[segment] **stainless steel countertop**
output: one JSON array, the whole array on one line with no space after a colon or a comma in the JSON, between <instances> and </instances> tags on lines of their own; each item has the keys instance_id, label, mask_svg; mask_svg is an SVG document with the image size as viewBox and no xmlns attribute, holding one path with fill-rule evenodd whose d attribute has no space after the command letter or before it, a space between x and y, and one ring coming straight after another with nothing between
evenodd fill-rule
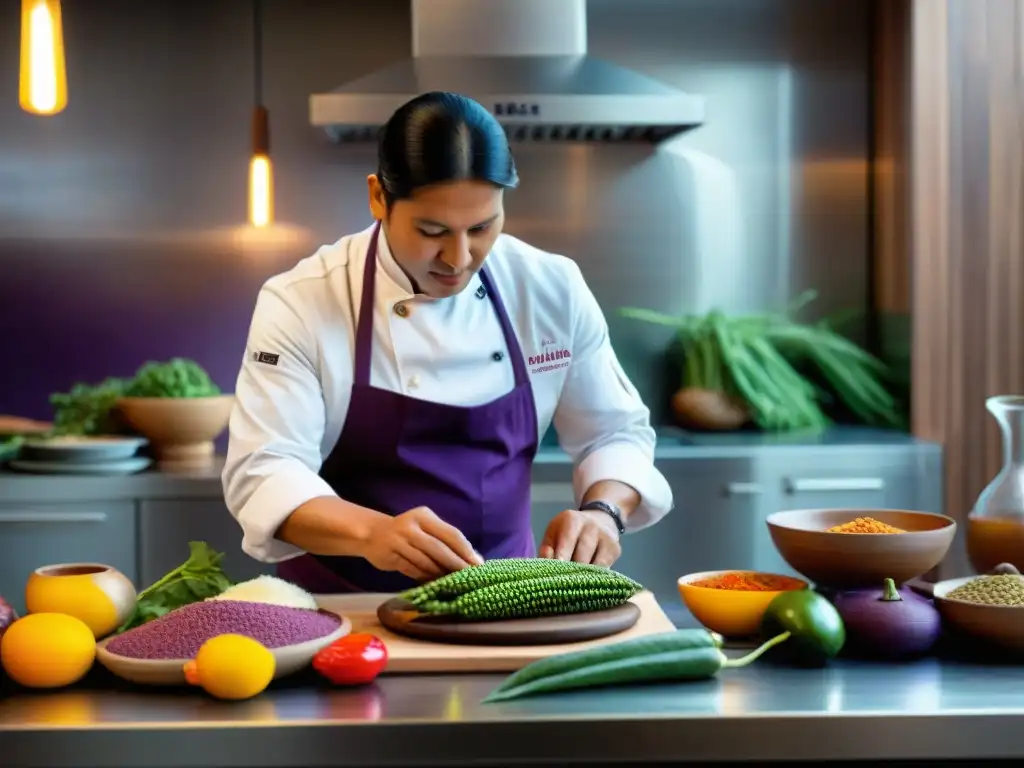
<instances>
[{"instance_id":1,"label":"stainless steel countertop","mask_svg":"<svg viewBox=\"0 0 1024 768\"><path fill-rule=\"evenodd\" d=\"M502 676L484 675L382 677L370 688L333 691L309 676L295 679L247 703L214 702L198 692L172 693L119 689L104 677L75 690L45 694L18 693L0 701L0 763L32 766L156 766L237 766L546 765L674 762L678 761L972 759L1024 757L1024 666L974 664L930 659L900 666L845 661L817 670L785 669L762 663L721 673L718 680L562 694L488 706L479 703Z\"/></svg>"},{"instance_id":2,"label":"stainless steel countertop","mask_svg":"<svg viewBox=\"0 0 1024 768\"><path fill-rule=\"evenodd\" d=\"M219 459L212 465L203 469L181 472L164 472L153 470L126 476L31 475L0 469L0 496L4 503L75 503L98 500L222 498L221 475L223 460ZM870 448L873 452L904 451L911 447L925 455L940 454L941 446L895 431L853 426L838 426L817 434L776 434L747 431L717 434L688 432L670 427L659 428L655 457L658 464L694 459L736 458L758 454L766 450L785 450ZM561 471L560 466L569 464L570 458L558 447L545 442L538 452L535 463L543 475Z\"/></svg>"}]
</instances>

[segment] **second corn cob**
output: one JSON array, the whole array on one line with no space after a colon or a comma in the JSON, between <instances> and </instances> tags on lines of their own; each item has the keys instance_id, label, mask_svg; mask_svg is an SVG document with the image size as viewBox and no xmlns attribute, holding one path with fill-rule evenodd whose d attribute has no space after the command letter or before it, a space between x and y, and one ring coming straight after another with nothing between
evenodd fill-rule
<instances>
[{"instance_id":1,"label":"second corn cob","mask_svg":"<svg viewBox=\"0 0 1024 768\"><path fill-rule=\"evenodd\" d=\"M418 605L422 612L439 615L451 615L470 620L498 620L569 614L605 610L622 604L642 589L641 585L625 576L605 569L599 569L604 572L578 572L500 583L480 588L462 595L450 601L431 600Z\"/></svg>"},{"instance_id":2,"label":"second corn cob","mask_svg":"<svg viewBox=\"0 0 1024 768\"><path fill-rule=\"evenodd\" d=\"M416 606L428 601L437 600L449 601L480 588L498 584L548 576L589 572L609 573L608 569L599 566L542 558L507 558L490 560L482 564L456 571L402 593L400 597Z\"/></svg>"}]
</instances>

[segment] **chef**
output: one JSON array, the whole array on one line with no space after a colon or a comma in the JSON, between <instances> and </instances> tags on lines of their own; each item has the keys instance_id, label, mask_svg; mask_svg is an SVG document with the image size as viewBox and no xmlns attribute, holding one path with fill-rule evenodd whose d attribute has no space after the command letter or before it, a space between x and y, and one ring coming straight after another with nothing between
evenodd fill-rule
<instances>
[{"instance_id":1,"label":"chef","mask_svg":"<svg viewBox=\"0 0 1024 768\"><path fill-rule=\"evenodd\" d=\"M487 559L536 556L611 566L620 555L620 534L650 526L671 510L672 491L653 463L655 438L647 410L613 353L603 315L575 262L502 234L504 192L518 186L517 173L504 131L482 105L455 93L427 93L400 107L380 131L377 173L368 177L369 205L375 224L325 247L265 284L259 292L237 385L223 485L228 507L243 529L242 549L257 560L277 563L278 575L312 592L394 592ZM552 423L575 468L573 505L553 518L538 549L531 532L531 470L540 438Z\"/></svg>"}]
</instances>

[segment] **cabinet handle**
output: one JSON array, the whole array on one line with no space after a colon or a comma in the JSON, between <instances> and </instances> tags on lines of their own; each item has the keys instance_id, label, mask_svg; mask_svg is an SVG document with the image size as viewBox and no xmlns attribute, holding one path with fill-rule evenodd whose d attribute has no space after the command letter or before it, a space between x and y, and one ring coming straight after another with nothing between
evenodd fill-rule
<instances>
[{"instance_id":1,"label":"cabinet handle","mask_svg":"<svg viewBox=\"0 0 1024 768\"><path fill-rule=\"evenodd\" d=\"M107 520L107 514L102 512L38 512L25 511L21 512L0 512L0 524L7 523L66 523L103 522Z\"/></svg>"},{"instance_id":2,"label":"cabinet handle","mask_svg":"<svg viewBox=\"0 0 1024 768\"><path fill-rule=\"evenodd\" d=\"M881 478L808 478L786 480L786 492L790 494L809 492L841 492L864 491L877 491L885 489L885 481Z\"/></svg>"},{"instance_id":3,"label":"cabinet handle","mask_svg":"<svg viewBox=\"0 0 1024 768\"><path fill-rule=\"evenodd\" d=\"M574 491L572 483L556 482L538 482L531 485L531 502L536 504L553 503L559 503L571 506L574 502Z\"/></svg>"},{"instance_id":4,"label":"cabinet handle","mask_svg":"<svg viewBox=\"0 0 1024 768\"><path fill-rule=\"evenodd\" d=\"M726 496L745 496L760 495L763 491L762 487L757 483L745 482L731 482L726 485L725 490Z\"/></svg>"}]
</instances>

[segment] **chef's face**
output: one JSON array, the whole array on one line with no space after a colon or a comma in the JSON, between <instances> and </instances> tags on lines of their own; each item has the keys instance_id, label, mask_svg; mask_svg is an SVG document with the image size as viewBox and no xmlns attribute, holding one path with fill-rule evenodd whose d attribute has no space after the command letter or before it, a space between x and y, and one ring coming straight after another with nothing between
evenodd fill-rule
<instances>
[{"instance_id":1,"label":"chef's face","mask_svg":"<svg viewBox=\"0 0 1024 768\"><path fill-rule=\"evenodd\" d=\"M503 196L501 188L486 182L464 181L433 185L417 190L411 198L395 201L388 207L378 178L372 174L368 178L371 211L376 218L384 223L388 244L396 261L410 279L416 291L437 298L453 296L462 291L487 257L503 226Z\"/></svg>"}]
</instances>

